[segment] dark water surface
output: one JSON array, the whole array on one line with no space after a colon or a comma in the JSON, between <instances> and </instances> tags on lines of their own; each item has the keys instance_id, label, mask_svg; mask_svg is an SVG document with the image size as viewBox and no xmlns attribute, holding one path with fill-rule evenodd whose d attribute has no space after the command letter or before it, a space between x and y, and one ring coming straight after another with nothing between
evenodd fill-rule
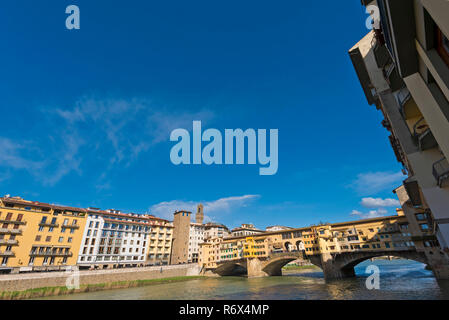
<instances>
[{"instance_id":1,"label":"dark water surface","mask_svg":"<svg viewBox=\"0 0 449 320\"><path fill-rule=\"evenodd\" d=\"M449 299L449 281L437 281L431 271L425 270L423 264L406 260L378 260L373 262L369 261L359 264L356 268L357 277L353 278L325 283L321 271L296 271L280 277L252 278L232 277L212 278L173 283L162 284L136 288L112 290L45 298L48 299L98 299L102 300L129 299L187 299L204 300L229 299L233 300L246 299L284 300L295 299L394 299ZM380 289L368 290L365 284L367 277L372 273L365 273L367 266L372 264L378 266L380 270Z\"/></svg>"}]
</instances>

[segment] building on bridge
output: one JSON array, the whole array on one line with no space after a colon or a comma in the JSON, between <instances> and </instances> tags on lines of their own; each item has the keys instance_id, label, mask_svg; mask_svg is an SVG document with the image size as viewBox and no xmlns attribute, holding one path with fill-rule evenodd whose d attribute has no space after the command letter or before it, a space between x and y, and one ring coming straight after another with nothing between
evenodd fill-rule
<instances>
[{"instance_id":1,"label":"building on bridge","mask_svg":"<svg viewBox=\"0 0 449 320\"><path fill-rule=\"evenodd\" d=\"M257 229L253 224L242 224L241 227L234 228L231 232L232 236L248 236L262 233L265 231Z\"/></svg>"},{"instance_id":2,"label":"building on bridge","mask_svg":"<svg viewBox=\"0 0 449 320\"><path fill-rule=\"evenodd\" d=\"M299 258L308 260L323 269L326 279L341 278L354 275L354 266L367 259L382 256L395 256L419 261L432 266L434 261L430 260L420 248L415 247L414 237L426 237L427 231L413 230L402 210L398 210L398 216L381 217L340 223L318 225L309 227L270 232L248 236L226 238L201 244L200 257L199 263L204 270L216 273L220 275L229 275L244 272L249 276L256 276L279 275L283 265Z\"/></svg>"},{"instance_id":3,"label":"building on bridge","mask_svg":"<svg viewBox=\"0 0 449 320\"><path fill-rule=\"evenodd\" d=\"M382 124L389 132L389 139L397 159L403 166L404 177L403 186L395 190L404 212L416 232L424 234L423 238L414 235L415 244L433 261L433 269L439 278L449 278L449 110L449 2L445 0L405 0L401 1L387 0L362 0L368 10L374 12L373 30L348 51L369 104L374 105L381 111L384 117Z\"/></svg>"},{"instance_id":4,"label":"building on bridge","mask_svg":"<svg viewBox=\"0 0 449 320\"><path fill-rule=\"evenodd\" d=\"M266 227L265 231L267 232L271 232L275 231L284 230L292 229L294 228L284 226L276 225L274 226L270 226Z\"/></svg>"}]
</instances>

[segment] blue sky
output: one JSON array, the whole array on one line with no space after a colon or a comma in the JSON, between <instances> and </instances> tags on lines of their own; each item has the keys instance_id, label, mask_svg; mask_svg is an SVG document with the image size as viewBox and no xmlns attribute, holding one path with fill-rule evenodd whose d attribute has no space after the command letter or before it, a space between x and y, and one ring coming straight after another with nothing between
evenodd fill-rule
<instances>
[{"instance_id":1,"label":"blue sky","mask_svg":"<svg viewBox=\"0 0 449 320\"><path fill-rule=\"evenodd\" d=\"M2 49L0 53L0 105L1 111L0 150L0 193L21 196L28 199L74 206L112 208L139 213L148 212L170 219L174 209L192 209L200 202L204 203L206 217L233 227L243 223L253 223L260 228L277 224L301 227L322 221L334 222L394 213L397 204L391 191L404 177L389 145L386 131L380 124L381 114L367 104L347 53L350 48L369 31L365 27L366 13L358 1L337 2L257 1L108 1L44 0L40 1L18 0L1 3L0 26L2 33ZM201 120L204 129L249 128L279 129L279 170L275 176L260 176L255 165L211 166L174 166L170 161L170 131L178 127L192 130L192 120ZM81 12L81 30L65 29L65 7L72 4L78 5Z\"/></svg>"}]
</instances>

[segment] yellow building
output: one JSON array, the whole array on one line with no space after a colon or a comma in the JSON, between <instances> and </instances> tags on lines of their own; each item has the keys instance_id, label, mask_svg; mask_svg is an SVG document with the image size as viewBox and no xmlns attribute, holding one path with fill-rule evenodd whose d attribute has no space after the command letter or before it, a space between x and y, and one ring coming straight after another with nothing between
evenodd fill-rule
<instances>
[{"instance_id":1,"label":"yellow building","mask_svg":"<svg viewBox=\"0 0 449 320\"><path fill-rule=\"evenodd\" d=\"M173 233L173 223L166 220L162 219L152 216L147 216L149 219L149 223L151 226L151 232L149 236L148 243L148 255L147 264L152 265L166 265L170 263L170 258L172 245Z\"/></svg>"},{"instance_id":2,"label":"yellow building","mask_svg":"<svg viewBox=\"0 0 449 320\"><path fill-rule=\"evenodd\" d=\"M207 242L199 243L199 258L198 262L202 268L216 268L217 266L216 262L221 260L220 256L221 250L220 244L223 240L223 238L219 237L209 238Z\"/></svg>"},{"instance_id":3,"label":"yellow building","mask_svg":"<svg viewBox=\"0 0 449 320\"><path fill-rule=\"evenodd\" d=\"M18 197L2 197L0 201L0 272L22 272L52 270L62 270L77 264L77 259L86 221L86 210L84 209L52 205L38 202L24 200Z\"/></svg>"}]
</instances>

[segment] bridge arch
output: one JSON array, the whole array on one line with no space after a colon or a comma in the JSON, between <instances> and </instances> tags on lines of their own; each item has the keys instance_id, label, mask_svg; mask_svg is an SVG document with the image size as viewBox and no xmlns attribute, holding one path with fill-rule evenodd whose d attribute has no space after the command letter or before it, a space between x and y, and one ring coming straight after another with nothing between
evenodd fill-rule
<instances>
[{"instance_id":1,"label":"bridge arch","mask_svg":"<svg viewBox=\"0 0 449 320\"><path fill-rule=\"evenodd\" d=\"M299 253L295 252L283 252L285 253L281 253L271 256L273 257L263 263L261 270L265 273L270 276L278 276L282 275L282 267L289 263L290 262L296 260L302 256Z\"/></svg>"},{"instance_id":2,"label":"bridge arch","mask_svg":"<svg viewBox=\"0 0 449 320\"><path fill-rule=\"evenodd\" d=\"M247 273L247 267L245 262L243 261L230 261L222 264L217 267L213 272L221 276L232 276L243 275Z\"/></svg>"},{"instance_id":3,"label":"bridge arch","mask_svg":"<svg viewBox=\"0 0 449 320\"><path fill-rule=\"evenodd\" d=\"M298 240L297 242L296 240L296 250L299 251L303 251L305 250L304 243L302 240Z\"/></svg>"},{"instance_id":4,"label":"bridge arch","mask_svg":"<svg viewBox=\"0 0 449 320\"><path fill-rule=\"evenodd\" d=\"M378 252L372 251L374 252L355 252L341 253L335 256L332 261L330 266L329 263L325 264L324 269L326 278L338 278L336 279L355 276L354 267L360 263L367 260L378 257L387 256L391 256L415 261L420 262L424 264L428 264L428 261L424 253L413 251L382 251Z\"/></svg>"},{"instance_id":5,"label":"bridge arch","mask_svg":"<svg viewBox=\"0 0 449 320\"><path fill-rule=\"evenodd\" d=\"M293 246L292 245L289 241L285 242L284 244L286 251L290 252L291 251Z\"/></svg>"}]
</instances>

